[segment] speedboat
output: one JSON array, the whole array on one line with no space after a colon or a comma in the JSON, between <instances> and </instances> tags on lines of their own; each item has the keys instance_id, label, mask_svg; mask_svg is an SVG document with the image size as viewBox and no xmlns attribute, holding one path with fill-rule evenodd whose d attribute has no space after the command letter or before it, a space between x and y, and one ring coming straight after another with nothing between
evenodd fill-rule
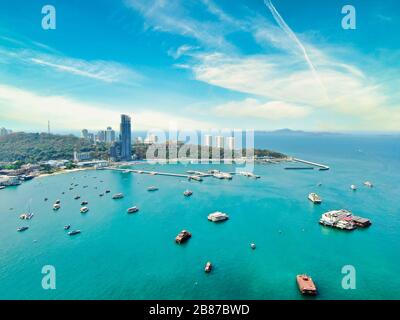
<instances>
[{"instance_id":1,"label":"speedboat","mask_svg":"<svg viewBox=\"0 0 400 320\"><path fill-rule=\"evenodd\" d=\"M61 205L59 203L55 203L53 206L53 210L57 210L61 208Z\"/></svg>"},{"instance_id":2,"label":"speedboat","mask_svg":"<svg viewBox=\"0 0 400 320\"><path fill-rule=\"evenodd\" d=\"M127 209L127 213L135 213L139 211L139 209L135 206L132 207Z\"/></svg>"},{"instance_id":3,"label":"speedboat","mask_svg":"<svg viewBox=\"0 0 400 320\"><path fill-rule=\"evenodd\" d=\"M89 211L88 207L82 207L80 210L81 213L85 213Z\"/></svg>"},{"instance_id":4,"label":"speedboat","mask_svg":"<svg viewBox=\"0 0 400 320\"><path fill-rule=\"evenodd\" d=\"M318 204L322 202L322 200L320 196L315 193L311 193L308 195L308 199L314 203L317 203Z\"/></svg>"},{"instance_id":5,"label":"speedboat","mask_svg":"<svg viewBox=\"0 0 400 320\"><path fill-rule=\"evenodd\" d=\"M68 232L68 235L71 236L76 235L81 233L81 231L79 230L75 230Z\"/></svg>"},{"instance_id":6,"label":"speedboat","mask_svg":"<svg viewBox=\"0 0 400 320\"><path fill-rule=\"evenodd\" d=\"M159 189L155 186L151 186L147 188L147 191L156 191Z\"/></svg>"},{"instance_id":7,"label":"speedboat","mask_svg":"<svg viewBox=\"0 0 400 320\"><path fill-rule=\"evenodd\" d=\"M29 229L29 227L25 226L24 227L20 227L16 230L19 232L22 232Z\"/></svg>"},{"instance_id":8,"label":"speedboat","mask_svg":"<svg viewBox=\"0 0 400 320\"><path fill-rule=\"evenodd\" d=\"M184 196L188 197L192 195L194 193L190 190L185 190L187 191L184 191L183 195L184 193Z\"/></svg>"}]
</instances>

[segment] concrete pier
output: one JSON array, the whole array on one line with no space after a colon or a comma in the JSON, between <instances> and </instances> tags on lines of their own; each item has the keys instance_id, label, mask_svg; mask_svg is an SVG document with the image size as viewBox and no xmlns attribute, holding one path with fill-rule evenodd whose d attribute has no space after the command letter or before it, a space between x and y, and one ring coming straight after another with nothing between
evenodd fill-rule
<instances>
[{"instance_id":1,"label":"concrete pier","mask_svg":"<svg viewBox=\"0 0 400 320\"><path fill-rule=\"evenodd\" d=\"M293 161L306 164L317 167L321 170L328 170L330 169L329 166L328 166L321 164L309 161L296 158L292 158Z\"/></svg>"}]
</instances>

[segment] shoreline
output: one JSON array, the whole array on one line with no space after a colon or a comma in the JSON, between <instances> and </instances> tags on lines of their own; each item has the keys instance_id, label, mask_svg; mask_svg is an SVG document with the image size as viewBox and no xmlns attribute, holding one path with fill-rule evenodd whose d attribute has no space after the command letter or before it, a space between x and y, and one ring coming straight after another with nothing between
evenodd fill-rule
<instances>
[{"instance_id":1,"label":"shoreline","mask_svg":"<svg viewBox=\"0 0 400 320\"><path fill-rule=\"evenodd\" d=\"M47 173L39 174L35 179L52 176L64 174L77 172L89 170L94 170L96 169L92 167L89 167L85 168L79 168L67 170L63 170L57 171L53 173Z\"/></svg>"}]
</instances>

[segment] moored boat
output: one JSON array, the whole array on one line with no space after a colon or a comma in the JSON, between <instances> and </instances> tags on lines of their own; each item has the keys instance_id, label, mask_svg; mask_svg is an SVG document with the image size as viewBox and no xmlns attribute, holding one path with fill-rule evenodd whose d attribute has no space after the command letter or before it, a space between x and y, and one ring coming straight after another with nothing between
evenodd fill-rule
<instances>
[{"instance_id":1,"label":"moored boat","mask_svg":"<svg viewBox=\"0 0 400 320\"><path fill-rule=\"evenodd\" d=\"M212 268L212 266L211 262L207 262L205 266L205 272L207 273L211 272Z\"/></svg>"},{"instance_id":2,"label":"moored boat","mask_svg":"<svg viewBox=\"0 0 400 320\"><path fill-rule=\"evenodd\" d=\"M191 234L190 232L186 230L182 230L176 237L175 239L176 243L180 244L186 241L190 238L191 238Z\"/></svg>"},{"instance_id":3,"label":"moored boat","mask_svg":"<svg viewBox=\"0 0 400 320\"><path fill-rule=\"evenodd\" d=\"M305 274L301 274L303 275L298 275L297 274L296 279L300 292L305 295L316 295L317 293L317 289L312 279L312 278Z\"/></svg>"},{"instance_id":4,"label":"moored boat","mask_svg":"<svg viewBox=\"0 0 400 320\"><path fill-rule=\"evenodd\" d=\"M183 194L184 194L184 196L188 197L192 195L194 193L190 190L185 190Z\"/></svg>"},{"instance_id":5,"label":"moored boat","mask_svg":"<svg viewBox=\"0 0 400 320\"><path fill-rule=\"evenodd\" d=\"M19 227L17 230L18 232L22 232L27 230L30 228L26 226L22 226L24 227Z\"/></svg>"},{"instance_id":6,"label":"moored boat","mask_svg":"<svg viewBox=\"0 0 400 320\"><path fill-rule=\"evenodd\" d=\"M212 213L208 215L208 220L213 222L217 222L224 221L230 218L229 217L227 214L218 211L213 213Z\"/></svg>"},{"instance_id":7,"label":"moored boat","mask_svg":"<svg viewBox=\"0 0 400 320\"><path fill-rule=\"evenodd\" d=\"M69 230L71 226L70 225L66 225L65 227L64 225L64 230Z\"/></svg>"},{"instance_id":8,"label":"moored boat","mask_svg":"<svg viewBox=\"0 0 400 320\"><path fill-rule=\"evenodd\" d=\"M59 210L61 207L62 206L58 203L55 203L53 206L53 210Z\"/></svg>"},{"instance_id":9,"label":"moored boat","mask_svg":"<svg viewBox=\"0 0 400 320\"><path fill-rule=\"evenodd\" d=\"M139 211L139 209L135 206L132 207L127 209L127 213L135 213Z\"/></svg>"},{"instance_id":10,"label":"moored boat","mask_svg":"<svg viewBox=\"0 0 400 320\"><path fill-rule=\"evenodd\" d=\"M68 232L68 235L71 236L76 235L81 233L81 231L79 230L75 230Z\"/></svg>"},{"instance_id":11,"label":"moored boat","mask_svg":"<svg viewBox=\"0 0 400 320\"><path fill-rule=\"evenodd\" d=\"M357 190L357 189L356 185L352 184L350 187L353 191Z\"/></svg>"},{"instance_id":12,"label":"moored boat","mask_svg":"<svg viewBox=\"0 0 400 320\"><path fill-rule=\"evenodd\" d=\"M372 188L373 186L372 182L368 181L365 181L364 184L366 186Z\"/></svg>"},{"instance_id":13,"label":"moored boat","mask_svg":"<svg viewBox=\"0 0 400 320\"><path fill-rule=\"evenodd\" d=\"M81 204L83 206L87 205L88 203L88 201L82 201Z\"/></svg>"},{"instance_id":14,"label":"moored boat","mask_svg":"<svg viewBox=\"0 0 400 320\"><path fill-rule=\"evenodd\" d=\"M114 194L112 198L113 199L120 199L124 197L125 196L121 193L116 193L118 194Z\"/></svg>"},{"instance_id":15,"label":"moored boat","mask_svg":"<svg viewBox=\"0 0 400 320\"><path fill-rule=\"evenodd\" d=\"M147 191L157 191L158 189L159 188L155 186L151 186L147 188Z\"/></svg>"},{"instance_id":16,"label":"moored boat","mask_svg":"<svg viewBox=\"0 0 400 320\"><path fill-rule=\"evenodd\" d=\"M89 211L88 207L82 207L80 210L81 213L85 213Z\"/></svg>"},{"instance_id":17,"label":"moored boat","mask_svg":"<svg viewBox=\"0 0 400 320\"><path fill-rule=\"evenodd\" d=\"M308 195L308 199L314 203L319 204L323 201L322 200L321 197L317 194L315 193L311 193Z\"/></svg>"}]
</instances>

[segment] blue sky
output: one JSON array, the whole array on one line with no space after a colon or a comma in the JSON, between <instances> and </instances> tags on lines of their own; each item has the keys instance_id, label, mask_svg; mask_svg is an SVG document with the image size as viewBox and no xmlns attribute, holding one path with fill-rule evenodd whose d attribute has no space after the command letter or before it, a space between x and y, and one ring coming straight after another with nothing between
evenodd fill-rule
<instances>
[{"instance_id":1,"label":"blue sky","mask_svg":"<svg viewBox=\"0 0 400 320\"><path fill-rule=\"evenodd\" d=\"M212 129L235 128L265 130L284 128L333 131L398 131L400 120L399 70L400 66L400 4L397 0L324 1L258 0L238 1L218 0L179 1L155 0L42 1L2 0L0 6L0 125L17 130L45 130L49 119L54 130L65 131L83 128L98 129L110 125L118 127L119 113L129 113L134 119L133 129L142 130L175 126L182 129ZM342 8L346 3L356 7L357 30L345 30L341 28ZM56 8L56 30L43 30L41 8L49 3Z\"/></svg>"}]
</instances>

